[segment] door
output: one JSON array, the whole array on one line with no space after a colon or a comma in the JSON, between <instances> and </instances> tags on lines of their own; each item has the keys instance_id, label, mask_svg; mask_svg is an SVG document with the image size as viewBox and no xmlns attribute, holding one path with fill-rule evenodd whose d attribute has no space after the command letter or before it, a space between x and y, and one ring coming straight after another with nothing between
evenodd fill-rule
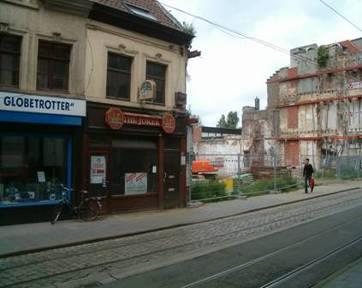
<instances>
[{"instance_id":1,"label":"door","mask_svg":"<svg viewBox=\"0 0 362 288\"><path fill-rule=\"evenodd\" d=\"M177 150L165 150L164 167L164 208L169 209L179 207L180 200L179 185L180 163L180 152Z\"/></svg>"},{"instance_id":2,"label":"door","mask_svg":"<svg viewBox=\"0 0 362 288\"><path fill-rule=\"evenodd\" d=\"M109 197L109 188L108 190L109 182L109 169L110 165L109 160L109 155L108 151L89 151L89 177L88 179L90 196L94 196Z\"/></svg>"}]
</instances>

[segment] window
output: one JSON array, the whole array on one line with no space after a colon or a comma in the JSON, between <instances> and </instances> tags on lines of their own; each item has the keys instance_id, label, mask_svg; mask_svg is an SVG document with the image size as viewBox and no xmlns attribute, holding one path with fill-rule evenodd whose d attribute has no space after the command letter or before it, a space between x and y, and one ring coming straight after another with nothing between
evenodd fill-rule
<instances>
[{"instance_id":1,"label":"window","mask_svg":"<svg viewBox=\"0 0 362 288\"><path fill-rule=\"evenodd\" d=\"M70 53L71 49L70 45L44 41L39 41L38 60L37 89L44 89L61 90L68 91L69 73Z\"/></svg>"},{"instance_id":2,"label":"window","mask_svg":"<svg viewBox=\"0 0 362 288\"><path fill-rule=\"evenodd\" d=\"M148 193L157 193L157 174L158 170L157 163L157 146L156 142L148 139L136 138L134 139L114 139L112 142L112 157L111 182L112 188L111 190L114 195L136 195Z\"/></svg>"},{"instance_id":3,"label":"window","mask_svg":"<svg viewBox=\"0 0 362 288\"><path fill-rule=\"evenodd\" d=\"M125 56L109 52L108 54L107 77L107 96L117 98L124 100L130 100L130 90L131 72L132 58Z\"/></svg>"},{"instance_id":4,"label":"window","mask_svg":"<svg viewBox=\"0 0 362 288\"><path fill-rule=\"evenodd\" d=\"M144 18L146 18L150 20L157 21L157 18L152 15L148 10L138 7L128 4L127 5L127 6L132 13L138 16L140 16Z\"/></svg>"},{"instance_id":5,"label":"window","mask_svg":"<svg viewBox=\"0 0 362 288\"><path fill-rule=\"evenodd\" d=\"M156 98L153 103L161 104L165 104L165 88L166 70L167 66L160 64L152 62L147 62L146 75L146 79L149 80L153 80L156 84Z\"/></svg>"},{"instance_id":6,"label":"window","mask_svg":"<svg viewBox=\"0 0 362 288\"><path fill-rule=\"evenodd\" d=\"M7 86L12 86L17 87L19 83L19 65L20 57L21 41L21 37L12 35L4 34L0 34L0 85Z\"/></svg>"},{"instance_id":7,"label":"window","mask_svg":"<svg viewBox=\"0 0 362 288\"><path fill-rule=\"evenodd\" d=\"M66 142L64 137L42 136L4 135L0 135L0 205L16 205L22 203L39 202L43 202L61 199L61 188L60 184L66 184Z\"/></svg>"}]
</instances>

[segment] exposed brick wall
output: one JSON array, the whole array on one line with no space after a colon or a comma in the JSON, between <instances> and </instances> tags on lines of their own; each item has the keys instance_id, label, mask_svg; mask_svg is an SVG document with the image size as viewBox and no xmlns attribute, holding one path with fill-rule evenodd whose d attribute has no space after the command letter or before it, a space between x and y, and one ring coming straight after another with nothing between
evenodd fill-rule
<instances>
[{"instance_id":1,"label":"exposed brick wall","mask_svg":"<svg viewBox=\"0 0 362 288\"><path fill-rule=\"evenodd\" d=\"M343 46L343 47L347 49L352 53L357 53L361 52L361 50L358 46L353 44L350 40L346 40L346 41L339 42L339 44Z\"/></svg>"},{"instance_id":2,"label":"exposed brick wall","mask_svg":"<svg viewBox=\"0 0 362 288\"><path fill-rule=\"evenodd\" d=\"M299 156L299 142L297 141L290 141L285 144L285 164L288 166L298 166L300 165Z\"/></svg>"},{"instance_id":3,"label":"exposed brick wall","mask_svg":"<svg viewBox=\"0 0 362 288\"><path fill-rule=\"evenodd\" d=\"M298 127L298 113L299 107L297 106L292 106L294 107L289 107L287 108L288 114L288 128L293 129L299 128Z\"/></svg>"},{"instance_id":4,"label":"exposed brick wall","mask_svg":"<svg viewBox=\"0 0 362 288\"><path fill-rule=\"evenodd\" d=\"M292 68L288 69L288 78L293 78L297 77L297 67Z\"/></svg>"}]
</instances>

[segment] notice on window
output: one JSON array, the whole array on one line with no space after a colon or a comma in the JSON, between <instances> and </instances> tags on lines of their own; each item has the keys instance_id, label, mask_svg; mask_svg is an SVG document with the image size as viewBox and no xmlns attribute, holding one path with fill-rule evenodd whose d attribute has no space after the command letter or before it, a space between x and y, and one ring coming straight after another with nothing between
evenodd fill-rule
<instances>
[{"instance_id":1,"label":"notice on window","mask_svg":"<svg viewBox=\"0 0 362 288\"><path fill-rule=\"evenodd\" d=\"M43 171L37 171L38 182L41 183L45 183L46 181L45 172Z\"/></svg>"},{"instance_id":2,"label":"notice on window","mask_svg":"<svg viewBox=\"0 0 362 288\"><path fill-rule=\"evenodd\" d=\"M147 193L147 173L141 173L143 172L139 173L126 173L125 176L125 195L134 195L143 194Z\"/></svg>"},{"instance_id":3,"label":"notice on window","mask_svg":"<svg viewBox=\"0 0 362 288\"><path fill-rule=\"evenodd\" d=\"M93 155L92 157L91 155L90 176L90 183L93 184L102 184L106 178L106 157L104 156L98 156Z\"/></svg>"}]
</instances>

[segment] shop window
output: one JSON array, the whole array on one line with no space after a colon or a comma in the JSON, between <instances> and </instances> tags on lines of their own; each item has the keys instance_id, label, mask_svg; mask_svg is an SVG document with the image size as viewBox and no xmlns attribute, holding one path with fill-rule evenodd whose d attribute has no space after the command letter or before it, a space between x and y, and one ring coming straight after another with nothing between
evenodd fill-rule
<instances>
[{"instance_id":1,"label":"shop window","mask_svg":"<svg viewBox=\"0 0 362 288\"><path fill-rule=\"evenodd\" d=\"M7 34L0 34L0 85L5 86L12 86L17 87L19 83L19 65L20 57L21 41L21 37Z\"/></svg>"},{"instance_id":2,"label":"shop window","mask_svg":"<svg viewBox=\"0 0 362 288\"><path fill-rule=\"evenodd\" d=\"M165 90L166 76L166 72L167 66L157 63L148 61L147 63L146 74L146 79L149 80L153 80L156 84L156 97L154 101L154 103L159 104L165 104Z\"/></svg>"},{"instance_id":3,"label":"shop window","mask_svg":"<svg viewBox=\"0 0 362 288\"><path fill-rule=\"evenodd\" d=\"M114 140L112 144L112 177L111 181L112 185L112 191L113 195L137 195L149 193L157 193L157 171L158 167L157 162L157 147L156 142L141 139L139 140L128 140L124 141L120 140Z\"/></svg>"},{"instance_id":4,"label":"shop window","mask_svg":"<svg viewBox=\"0 0 362 288\"><path fill-rule=\"evenodd\" d=\"M66 44L44 41L39 41L38 60L37 85L37 89L42 89L61 90L66 91L68 90L69 74L69 69L71 46Z\"/></svg>"},{"instance_id":5,"label":"shop window","mask_svg":"<svg viewBox=\"0 0 362 288\"><path fill-rule=\"evenodd\" d=\"M25 136L0 135L0 206L10 206L22 204L27 204L35 202L46 203L52 201L61 199L61 184L66 185L66 147L65 138L61 137Z\"/></svg>"},{"instance_id":6,"label":"shop window","mask_svg":"<svg viewBox=\"0 0 362 288\"><path fill-rule=\"evenodd\" d=\"M112 97L123 100L129 100L130 98L131 69L132 62L132 58L114 53L108 52L107 79L107 97Z\"/></svg>"}]
</instances>

